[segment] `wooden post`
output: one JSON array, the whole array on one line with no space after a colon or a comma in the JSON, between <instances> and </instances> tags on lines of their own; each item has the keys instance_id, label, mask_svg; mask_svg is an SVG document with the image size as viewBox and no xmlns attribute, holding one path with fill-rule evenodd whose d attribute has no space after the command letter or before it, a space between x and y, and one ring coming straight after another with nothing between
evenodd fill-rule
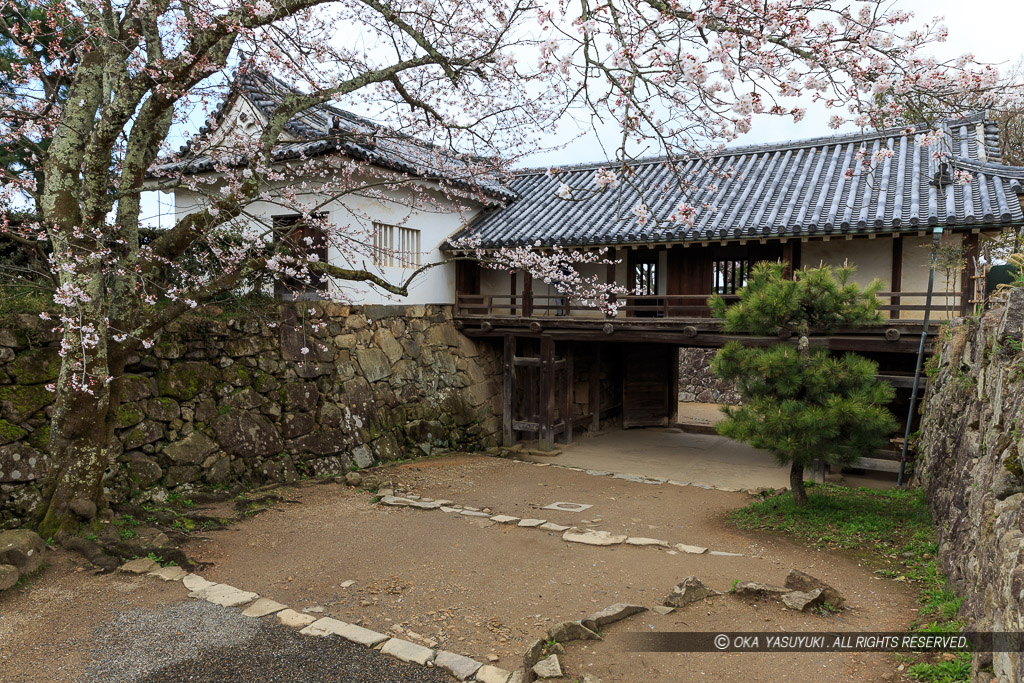
<instances>
[{"instance_id":1,"label":"wooden post","mask_svg":"<svg viewBox=\"0 0 1024 683\"><path fill-rule=\"evenodd\" d=\"M788 240L782 243L782 259L785 264L784 273L784 277L787 279L792 279L794 271L793 240Z\"/></svg>"},{"instance_id":2,"label":"wooden post","mask_svg":"<svg viewBox=\"0 0 1024 683\"><path fill-rule=\"evenodd\" d=\"M601 348L600 344L594 344L595 348L590 367L588 408L591 413L591 424L589 430L592 433L597 433L600 429L600 419L601 407L600 403L601 389L600 378L601 366Z\"/></svg>"},{"instance_id":3,"label":"wooden post","mask_svg":"<svg viewBox=\"0 0 1024 683\"><path fill-rule=\"evenodd\" d=\"M615 282L616 272L616 263L610 263L607 265L606 280L607 285ZM608 249L607 254L607 258L614 261L616 257L616 249L613 247ZM617 300L617 296L614 292L609 295L609 300L612 304ZM610 313L606 317L612 317Z\"/></svg>"},{"instance_id":4,"label":"wooden post","mask_svg":"<svg viewBox=\"0 0 1024 683\"><path fill-rule=\"evenodd\" d=\"M523 316L527 318L532 317L533 313L533 291L532 274L528 271L524 273L523 304Z\"/></svg>"},{"instance_id":5,"label":"wooden post","mask_svg":"<svg viewBox=\"0 0 1024 683\"><path fill-rule=\"evenodd\" d=\"M902 291L903 240L902 236L894 235L892 239L892 271L890 290L895 293ZM900 297L894 294L891 298L891 306L900 306ZM891 310L889 315L890 319L899 319L900 315L900 310Z\"/></svg>"},{"instance_id":6,"label":"wooden post","mask_svg":"<svg viewBox=\"0 0 1024 683\"><path fill-rule=\"evenodd\" d=\"M560 436L560 442L566 444L571 444L573 436L573 422L572 418L574 403L574 373L573 354L571 346L567 344L564 357L564 391L561 409L561 416L563 424L563 429Z\"/></svg>"},{"instance_id":7,"label":"wooden post","mask_svg":"<svg viewBox=\"0 0 1024 683\"><path fill-rule=\"evenodd\" d=\"M669 354L670 367L669 370L669 389L670 394L668 398L669 411L668 418L668 426L673 427L679 423L679 348L675 347L673 352Z\"/></svg>"},{"instance_id":8,"label":"wooden post","mask_svg":"<svg viewBox=\"0 0 1024 683\"><path fill-rule=\"evenodd\" d=\"M512 335L504 335L504 374L503 397L503 444L507 447L513 446L515 442L515 433L513 429L513 422L515 418L515 399L516 395L515 378L516 372L514 362L516 347L516 338Z\"/></svg>"},{"instance_id":9,"label":"wooden post","mask_svg":"<svg viewBox=\"0 0 1024 683\"><path fill-rule=\"evenodd\" d=\"M511 271L510 278L510 315L516 315L517 285L517 275L515 271Z\"/></svg>"},{"instance_id":10,"label":"wooden post","mask_svg":"<svg viewBox=\"0 0 1024 683\"><path fill-rule=\"evenodd\" d=\"M555 407L555 390L554 341L552 337L545 335L540 338L540 416L539 449L544 450L552 450L554 446L554 436L553 432Z\"/></svg>"},{"instance_id":11,"label":"wooden post","mask_svg":"<svg viewBox=\"0 0 1024 683\"><path fill-rule=\"evenodd\" d=\"M970 316L973 310L972 301L974 294L974 281L973 277L976 273L976 261L979 254L979 237L977 233L970 233L963 236L964 255L966 262L962 273L961 284L961 297L960 316Z\"/></svg>"}]
</instances>

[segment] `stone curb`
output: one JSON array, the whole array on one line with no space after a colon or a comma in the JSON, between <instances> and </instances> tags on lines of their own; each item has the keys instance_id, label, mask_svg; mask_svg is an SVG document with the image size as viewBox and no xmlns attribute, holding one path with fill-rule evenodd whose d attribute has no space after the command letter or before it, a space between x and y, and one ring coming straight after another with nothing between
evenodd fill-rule
<instances>
[{"instance_id":1,"label":"stone curb","mask_svg":"<svg viewBox=\"0 0 1024 683\"><path fill-rule=\"evenodd\" d=\"M194 573L187 573L176 566L161 569L177 569L177 572L148 571L147 575L167 581L180 581L192 597L205 600L226 608L248 605L242 612L245 617L258 618L275 615L283 625L299 629L300 634L313 637L337 636L355 644L369 648L379 648L382 653L408 663L443 668L460 681L476 681L480 683L507 683L514 675L497 667L484 665L469 657L448 651L436 650L329 617L318 618L298 612L280 603L228 585L209 581ZM143 563L138 562L122 571L141 574Z\"/></svg>"},{"instance_id":2,"label":"stone curb","mask_svg":"<svg viewBox=\"0 0 1024 683\"><path fill-rule=\"evenodd\" d=\"M438 510L447 513L453 513L468 517L487 518L496 523L527 528L537 528L547 531L562 533L562 540L571 543L579 543L594 546L606 546L623 544L636 547L648 546L665 549L670 554L681 552L689 554L705 554L728 557L743 557L743 553L710 550L706 547L679 543L674 545L665 540L642 537L632 537L595 529L579 529L572 526L560 525L540 518L521 518L509 515L484 512L475 508L455 504L450 500L436 501L409 494L402 496L389 494L381 497L377 502L382 505L390 507ZM579 469L569 467L563 469Z\"/></svg>"}]
</instances>

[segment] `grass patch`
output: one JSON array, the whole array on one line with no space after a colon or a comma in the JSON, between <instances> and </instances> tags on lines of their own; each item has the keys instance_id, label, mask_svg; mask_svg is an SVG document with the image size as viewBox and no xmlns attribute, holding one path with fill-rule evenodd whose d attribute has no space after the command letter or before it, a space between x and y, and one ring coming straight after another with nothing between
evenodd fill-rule
<instances>
[{"instance_id":1,"label":"grass patch","mask_svg":"<svg viewBox=\"0 0 1024 683\"><path fill-rule=\"evenodd\" d=\"M948 588L945 577L936 564L937 544L935 530L923 491L915 490L849 488L830 484L808 484L808 504L799 508L789 493L755 502L730 514L731 521L742 529L780 532L816 548L868 551L866 559L877 575L914 586L919 591L920 617L911 629L920 632L945 633L961 631L966 624L957 616L962 601ZM954 655L921 655L911 658L906 674L917 680L938 683L970 680L971 656L967 653Z\"/></svg>"}]
</instances>

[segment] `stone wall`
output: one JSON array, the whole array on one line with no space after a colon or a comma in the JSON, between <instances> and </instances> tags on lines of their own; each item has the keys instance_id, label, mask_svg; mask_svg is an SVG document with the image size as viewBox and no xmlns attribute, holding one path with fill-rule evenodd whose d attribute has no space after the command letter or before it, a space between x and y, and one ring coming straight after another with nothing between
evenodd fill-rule
<instances>
[{"instance_id":1,"label":"stone wall","mask_svg":"<svg viewBox=\"0 0 1024 683\"><path fill-rule=\"evenodd\" d=\"M496 350L462 336L453 326L450 306L367 306L359 309L323 303L322 315L311 314L306 303L273 308L264 316L229 317L213 311L177 320L145 355L132 360L126 371L125 399L120 408L115 447L105 481L111 502L165 498L169 490L185 492L202 485L235 486L294 480L299 476L336 474L382 461L429 453L436 448L478 449L493 446L500 431L501 367ZM44 386L56 377L59 362L52 333L33 316L23 316L0 328L0 528L24 523L39 498L38 485L47 467L46 451L54 397Z\"/></svg>"},{"instance_id":2,"label":"stone wall","mask_svg":"<svg viewBox=\"0 0 1024 683\"><path fill-rule=\"evenodd\" d=\"M974 631L1024 631L1024 467L1024 353L1021 349L1024 330L1024 290L1013 290L1006 307L990 311L979 321L956 321L943 336L936 356L929 362L931 379L924 406L915 479L926 490L939 535L939 559L958 593L964 597L961 613ZM1021 652L975 654L973 680L1024 680L1024 656Z\"/></svg>"},{"instance_id":3,"label":"stone wall","mask_svg":"<svg viewBox=\"0 0 1024 683\"><path fill-rule=\"evenodd\" d=\"M710 369L710 361L718 350L682 346L679 350L679 388L678 401L685 402L715 403L735 405L741 402L740 396L732 383L719 379Z\"/></svg>"}]
</instances>

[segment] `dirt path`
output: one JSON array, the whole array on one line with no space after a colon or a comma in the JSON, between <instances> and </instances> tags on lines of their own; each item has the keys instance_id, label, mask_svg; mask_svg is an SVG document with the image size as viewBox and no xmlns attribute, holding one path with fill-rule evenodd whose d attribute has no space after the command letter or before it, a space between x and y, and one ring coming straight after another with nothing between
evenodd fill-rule
<instances>
[{"instance_id":1,"label":"dirt path","mask_svg":"<svg viewBox=\"0 0 1024 683\"><path fill-rule=\"evenodd\" d=\"M611 627L605 643L571 646L567 658L571 674L594 673L605 681L681 681L711 676L723 680L789 680L798 677L881 680L896 668L892 655L796 655L642 654L625 652L615 633L632 630L772 630L902 630L913 620L913 598L901 585L880 579L852 559L738 531L725 523L726 513L750 500L745 494L642 484L490 458L464 456L409 464L385 470L402 490L501 513L742 553L742 557L688 554L656 548L582 546L564 542L559 533L521 528L437 510L387 508L372 503L370 494L334 484L312 484L286 494L298 502L282 504L250 520L191 544L188 550L197 560L213 563L203 576L250 590L298 608L323 608L321 613L481 659L497 657L499 667L516 669L524 648L555 622L579 618L618 601L653 606L683 577L695 574L715 589L728 590L735 579L781 583L791 568L804 570L836 586L846 596L849 608L837 618L795 613L773 604L751 605L727 596L714 599L706 610L696 605L666 616L648 613ZM557 500L593 505L581 514L539 509Z\"/></svg>"}]
</instances>

